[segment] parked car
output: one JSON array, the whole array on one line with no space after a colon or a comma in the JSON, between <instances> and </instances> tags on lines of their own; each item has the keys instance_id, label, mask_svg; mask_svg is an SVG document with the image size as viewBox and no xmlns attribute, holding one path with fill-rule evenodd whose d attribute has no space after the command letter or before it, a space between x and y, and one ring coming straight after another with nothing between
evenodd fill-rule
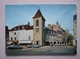
<instances>
[{"instance_id":1,"label":"parked car","mask_svg":"<svg viewBox=\"0 0 80 59\"><path fill-rule=\"evenodd\" d=\"M10 46L7 46L7 49L21 49L24 48L18 45L14 45L14 44Z\"/></svg>"},{"instance_id":2,"label":"parked car","mask_svg":"<svg viewBox=\"0 0 80 59\"><path fill-rule=\"evenodd\" d=\"M39 48L39 45L36 44L32 46L35 48Z\"/></svg>"},{"instance_id":3,"label":"parked car","mask_svg":"<svg viewBox=\"0 0 80 59\"><path fill-rule=\"evenodd\" d=\"M9 42L5 45L9 46L13 44L13 42Z\"/></svg>"},{"instance_id":4,"label":"parked car","mask_svg":"<svg viewBox=\"0 0 80 59\"><path fill-rule=\"evenodd\" d=\"M27 45L27 48L32 48L34 46L30 45Z\"/></svg>"}]
</instances>

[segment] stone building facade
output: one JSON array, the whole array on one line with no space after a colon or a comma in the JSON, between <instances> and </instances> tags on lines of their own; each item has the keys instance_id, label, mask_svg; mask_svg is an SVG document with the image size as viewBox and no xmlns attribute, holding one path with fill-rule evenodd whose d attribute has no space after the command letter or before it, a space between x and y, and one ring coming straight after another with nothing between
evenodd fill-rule
<instances>
[{"instance_id":1,"label":"stone building facade","mask_svg":"<svg viewBox=\"0 0 80 59\"><path fill-rule=\"evenodd\" d=\"M51 34L50 33L51 36L50 35L51 39L47 39L51 41L49 41L50 45L52 43L54 45L67 45L67 44L71 45L72 43L72 36L69 32L67 28L67 30L65 30L61 28L59 23L57 21L55 26L53 23L52 25L50 24L47 25L47 29L48 28L53 31L51 33L53 33L54 31L55 35Z\"/></svg>"},{"instance_id":2,"label":"stone building facade","mask_svg":"<svg viewBox=\"0 0 80 59\"><path fill-rule=\"evenodd\" d=\"M76 41L77 37L77 15L76 13L73 17L74 27L74 34L73 45L77 45L77 39Z\"/></svg>"},{"instance_id":3,"label":"stone building facade","mask_svg":"<svg viewBox=\"0 0 80 59\"><path fill-rule=\"evenodd\" d=\"M33 39L33 44L44 45L44 35L45 23L45 19L41 13L41 12L42 11L38 10L33 18L33 37L34 41Z\"/></svg>"}]
</instances>

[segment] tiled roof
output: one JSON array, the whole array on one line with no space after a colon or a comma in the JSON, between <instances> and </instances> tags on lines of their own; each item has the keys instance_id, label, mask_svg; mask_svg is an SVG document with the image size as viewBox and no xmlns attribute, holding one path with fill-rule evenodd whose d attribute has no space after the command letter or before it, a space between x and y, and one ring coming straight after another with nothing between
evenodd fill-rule
<instances>
[{"instance_id":1,"label":"tiled roof","mask_svg":"<svg viewBox=\"0 0 80 59\"><path fill-rule=\"evenodd\" d=\"M45 31L48 32L48 31L53 32L57 32L48 28L45 28Z\"/></svg>"},{"instance_id":2,"label":"tiled roof","mask_svg":"<svg viewBox=\"0 0 80 59\"><path fill-rule=\"evenodd\" d=\"M66 31L62 28L59 28L64 32Z\"/></svg>"},{"instance_id":3,"label":"tiled roof","mask_svg":"<svg viewBox=\"0 0 80 59\"><path fill-rule=\"evenodd\" d=\"M33 26L25 25L21 25L17 26L13 27L15 28L10 29L10 31L22 30L28 30L33 29Z\"/></svg>"},{"instance_id":4,"label":"tiled roof","mask_svg":"<svg viewBox=\"0 0 80 59\"><path fill-rule=\"evenodd\" d=\"M56 34L57 32L48 28L45 28L45 33L47 34L56 36Z\"/></svg>"},{"instance_id":5,"label":"tiled roof","mask_svg":"<svg viewBox=\"0 0 80 59\"><path fill-rule=\"evenodd\" d=\"M54 31L48 28L45 28L45 31L47 32L50 31Z\"/></svg>"},{"instance_id":6,"label":"tiled roof","mask_svg":"<svg viewBox=\"0 0 80 59\"><path fill-rule=\"evenodd\" d=\"M38 10L34 17L35 19L35 17L39 17L42 16L41 12L42 11Z\"/></svg>"},{"instance_id":7,"label":"tiled roof","mask_svg":"<svg viewBox=\"0 0 80 59\"><path fill-rule=\"evenodd\" d=\"M38 10L33 18L42 17L43 19L44 20L45 20L40 10L38 8Z\"/></svg>"}]
</instances>

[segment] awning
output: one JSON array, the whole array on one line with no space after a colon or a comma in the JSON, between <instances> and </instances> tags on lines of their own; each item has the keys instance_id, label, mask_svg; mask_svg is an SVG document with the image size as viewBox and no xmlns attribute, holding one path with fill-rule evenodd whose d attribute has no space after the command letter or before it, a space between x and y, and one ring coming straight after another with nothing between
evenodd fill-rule
<instances>
[{"instance_id":1,"label":"awning","mask_svg":"<svg viewBox=\"0 0 80 59\"><path fill-rule=\"evenodd\" d=\"M19 41L19 43L32 43L32 41Z\"/></svg>"},{"instance_id":2,"label":"awning","mask_svg":"<svg viewBox=\"0 0 80 59\"><path fill-rule=\"evenodd\" d=\"M8 42L7 44L12 44L12 42Z\"/></svg>"}]
</instances>

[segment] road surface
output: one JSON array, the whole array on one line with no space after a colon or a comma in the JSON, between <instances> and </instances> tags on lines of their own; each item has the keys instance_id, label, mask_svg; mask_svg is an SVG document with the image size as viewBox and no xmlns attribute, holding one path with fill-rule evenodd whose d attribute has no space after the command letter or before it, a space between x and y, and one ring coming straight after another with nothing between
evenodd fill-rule
<instances>
[{"instance_id":1,"label":"road surface","mask_svg":"<svg viewBox=\"0 0 80 59\"><path fill-rule=\"evenodd\" d=\"M41 46L43 47L35 48L28 48L26 47L22 49L18 49L12 50L14 49L11 50L7 49L6 52L7 55L64 55L71 54L69 55L74 54L76 54L76 48L75 48L71 46L52 46L54 47L48 46Z\"/></svg>"}]
</instances>

